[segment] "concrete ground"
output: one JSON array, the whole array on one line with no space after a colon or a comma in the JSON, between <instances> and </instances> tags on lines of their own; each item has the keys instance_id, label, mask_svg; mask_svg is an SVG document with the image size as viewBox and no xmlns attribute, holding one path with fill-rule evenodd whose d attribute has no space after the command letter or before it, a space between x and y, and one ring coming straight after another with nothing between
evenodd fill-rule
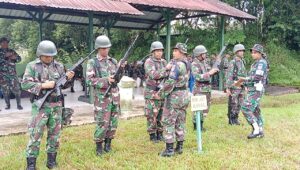
<instances>
[{"instance_id":1,"label":"concrete ground","mask_svg":"<svg viewBox=\"0 0 300 170\"><path fill-rule=\"evenodd\" d=\"M27 131L27 124L30 119L31 115L31 104L28 98L22 98L22 102L23 110L17 110L15 99L11 100L11 110L5 110L5 104L4 99L0 100L0 109L1 107L0 116L0 137L5 135L23 133ZM79 125L86 124L94 122L93 111L93 105L84 102L78 101L78 97L84 94L80 85L76 80L75 85L75 93L71 93L69 88L63 91L67 95L65 98L65 103L66 107L70 107L70 108L74 109L74 113L71 125ZM133 117L145 115L143 109L144 105L143 88L135 88L134 92L133 111L129 113L123 114L121 115L121 119L129 119ZM225 97L224 93L220 91L213 91L213 98Z\"/></svg>"}]
</instances>

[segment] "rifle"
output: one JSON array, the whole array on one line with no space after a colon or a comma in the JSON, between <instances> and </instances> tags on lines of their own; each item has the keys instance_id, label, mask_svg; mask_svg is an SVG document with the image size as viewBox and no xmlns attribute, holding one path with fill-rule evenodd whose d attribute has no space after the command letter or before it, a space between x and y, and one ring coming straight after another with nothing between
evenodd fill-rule
<instances>
[{"instance_id":1,"label":"rifle","mask_svg":"<svg viewBox=\"0 0 300 170\"><path fill-rule=\"evenodd\" d=\"M114 78L116 82L109 85L109 86L104 94L105 97L108 97L108 93L109 93L112 87L116 87L117 85L116 81L117 82L119 82L122 77L122 70L121 65L126 61L127 61L128 58L131 51L137 40L139 36L139 34L137 34L134 40L131 44L127 50L125 54L118 64L118 66L116 72L113 76L113 80Z\"/></svg>"},{"instance_id":2,"label":"rifle","mask_svg":"<svg viewBox=\"0 0 300 170\"><path fill-rule=\"evenodd\" d=\"M48 90L44 96L36 101L36 105L38 109L39 111L43 105L48 97L54 92L57 92L57 96L58 96L62 95L60 89L68 82L66 74L65 74L60 78L59 78L55 84L55 87L52 89ZM75 69L82 64L85 60L89 59L89 57L97 50L95 49L90 53L89 53L87 57L83 58L82 58L75 64L69 69L69 71L73 71L73 73Z\"/></svg>"},{"instance_id":3,"label":"rifle","mask_svg":"<svg viewBox=\"0 0 300 170\"><path fill-rule=\"evenodd\" d=\"M223 62L223 57L222 57L224 52L225 52L226 49L228 45L228 43L224 45L221 50L219 54L217 54L219 55L217 56L221 58L217 59L213 65L213 68L218 70L218 72L221 68L220 67L222 60Z\"/></svg>"}]
</instances>

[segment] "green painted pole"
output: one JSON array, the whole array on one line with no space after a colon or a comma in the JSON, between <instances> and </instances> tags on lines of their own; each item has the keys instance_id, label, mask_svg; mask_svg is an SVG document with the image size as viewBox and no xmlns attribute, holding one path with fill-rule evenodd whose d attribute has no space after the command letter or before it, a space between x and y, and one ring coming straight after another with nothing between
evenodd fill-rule
<instances>
[{"instance_id":1,"label":"green painted pole","mask_svg":"<svg viewBox=\"0 0 300 170\"><path fill-rule=\"evenodd\" d=\"M196 118L197 134L197 145L198 153L202 153L202 138L201 123L201 115L202 111L196 111Z\"/></svg>"},{"instance_id":2,"label":"green painted pole","mask_svg":"<svg viewBox=\"0 0 300 170\"><path fill-rule=\"evenodd\" d=\"M224 16L221 16L220 25L220 40L219 38L220 46L220 51L223 47L224 45L224 41L225 25L225 20ZM223 91L223 70L220 70L219 75L219 90L222 91Z\"/></svg>"},{"instance_id":3,"label":"green painted pole","mask_svg":"<svg viewBox=\"0 0 300 170\"><path fill-rule=\"evenodd\" d=\"M157 24L157 41L160 41L160 26L161 25Z\"/></svg>"},{"instance_id":4,"label":"green painted pole","mask_svg":"<svg viewBox=\"0 0 300 170\"><path fill-rule=\"evenodd\" d=\"M43 29L42 31L43 25L43 12L39 12L38 14L38 18L39 30L39 41L42 41L43 39L43 34L42 36L43 32Z\"/></svg>"},{"instance_id":5,"label":"green painted pole","mask_svg":"<svg viewBox=\"0 0 300 170\"><path fill-rule=\"evenodd\" d=\"M170 54L171 48L171 13L170 9L167 9L166 15L167 27L166 43L165 57L168 63L170 60L170 56L171 52Z\"/></svg>"}]
</instances>

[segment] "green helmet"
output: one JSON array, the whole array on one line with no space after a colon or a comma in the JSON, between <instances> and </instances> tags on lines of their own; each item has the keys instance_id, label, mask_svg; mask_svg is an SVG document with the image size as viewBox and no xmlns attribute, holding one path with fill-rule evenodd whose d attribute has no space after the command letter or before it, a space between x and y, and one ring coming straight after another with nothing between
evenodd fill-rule
<instances>
[{"instance_id":1,"label":"green helmet","mask_svg":"<svg viewBox=\"0 0 300 170\"><path fill-rule=\"evenodd\" d=\"M201 54L207 53L207 51L206 47L202 45L199 45L195 47L193 51L193 56L197 57L198 56Z\"/></svg>"},{"instance_id":2,"label":"green helmet","mask_svg":"<svg viewBox=\"0 0 300 170\"><path fill-rule=\"evenodd\" d=\"M151 53L155 50L163 50L164 48L163 44L159 41L154 41L151 45L150 49L150 53Z\"/></svg>"},{"instance_id":3,"label":"green helmet","mask_svg":"<svg viewBox=\"0 0 300 170\"><path fill-rule=\"evenodd\" d=\"M37 57L44 56L53 56L57 55L57 49L55 45L52 41L46 40L44 40L40 42L37 48L36 53Z\"/></svg>"},{"instance_id":4,"label":"green helmet","mask_svg":"<svg viewBox=\"0 0 300 170\"><path fill-rule=\"evenodd\" d=\"M98 36L95 41L95 49L102 48L109 48L111 47L111 43L109 38L105 35L100 35L102 36Z\"/></svg>"},{"instance_id":5,"label":"green helmet","mask_svg":"<svg viewBox=\"0 0 300 170\"><path fill-rule=\"evenodd\" d=\"M234 54L239 51L245 51L245 49L244 45L240 44L236 44L233 49L233 52Z\"/></svg>"},{"instance_id":6,"label":"green helmet","mask_svg":"<svg viewBox=\"0 0 300 170\"><path fill-rule=\"evenodd\" d=\"M176 46L172 48L175 49L179 49L179 51L185 54L187 54L187 45L183 43L178 43L175 45Z\"/></svg>"},{"instance_id":7,"label":"green helmet","mask_svg":"<svg viewBox=\"0 0 300 170\"><path fill-rule=\"evenodd\" d=\"M263 46L259 44L255 44L253 47L253 48L250 49L250 52L252 52L252 50L258 51L259 53L264 54L263 50Z\"/></svg>"}]
</instances>

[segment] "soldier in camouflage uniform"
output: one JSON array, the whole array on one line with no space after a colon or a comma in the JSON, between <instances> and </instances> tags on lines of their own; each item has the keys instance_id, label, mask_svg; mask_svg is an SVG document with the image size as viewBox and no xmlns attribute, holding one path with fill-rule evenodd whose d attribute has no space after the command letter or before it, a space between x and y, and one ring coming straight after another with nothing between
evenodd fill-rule
<instances>
[{"instance_id":1,"label":"soldier in camouflage uniform","mask_svg":"<svg viewBox=\"0 0 300 170\"><path fill-rule=\"evenodd\" d=\"M263 120L260 108L260 101L265 90L264 85L265 87L267 76L267 62L263 57L264 53L263 51L263 47L259 44L255 44L251 50L250 49L252 57L255 61L252 65L247 77L243 78L240 78L238 82L235 83L236 86L240 86L242 81L244 83L243 84L246 88L246 92L247 92L243 102L242 105L241 109L247 121L250 125L252 125L253 130L251 134L249 136L248 134L248 139L258 138L264 136L263 129Z\"/></svg>"},{"instance_id":2,"label":"soldier in camouflage uniform","mask_svg":"<svg viewBox=\"0 0 300 170\"><path fill-rule=\"evenodd\" d=\"M197 45L193 51L194 58L191 69L192 73L195 78L195 82L193 90L193 95L205 95L207 99L207 103L208 109L203 111L203 114L201 114L201 129L204 130L203 126L204 120L204 119L207 115L209 111L211 95L211 82L212 76L219 70L215 69L211 69L211 68L206 62L207 52L206 48L202 45ZM194 113L193 115L193 119L194 131L196 128L196 113Z\"/></svg>"},{"instance_id":3,"label":"soldier in camouflage uniform","mask_svg":"<svg viewBox=\"0 0 300 170\"><path fill-rule=\"evenodd\" d=\"M26 149L27 165L27 170L34 170L36 163L36 158L38 157L40 148L40 144L45 126L46 126L48 130L47 137L47 145L46 143L48 157L47 162L47 167L51 169L57 166L56 159L57 152L59 145L59 140L61 132L62 120L62 96L57 96L56 92L52 93L46 100L44 104L39 111L35 102L46 94L47 90L55 87L55 83L59 78L65 74L63 65L59 63L53 59L57 52L55 44L50 41L46 40L40 42L37 48L36 54L38 58L27 65L24 75L22 84L22 89L26 90L32 94L31 98L32 104L32 116L28 126L29 133L30 139ZM69 81L74 75L74 72L68 72L66 74Z\"/></svg>"},{"instance_id":4,"label":"soldier in camouflage uniform","mask_svg":"<svg viewBox=\"0 0 300 170\"><path fill-rule=\"evenodd\" d=\"M159 141L163 139L162 132L163 134L163 129L161 119L162 118L163 106L164 103L162 99L154 99L153 96L159 89L159 85L168 74L165 67L167 64L166 60L162 58L164 48L162 43L158 41L156 41L151 44L151 46L150 50L151 54L149 57L145 62L144 66L146 75L146 86L144 90L145 106L145 114L147 118L147 130L150 136L150 140L154 142L155 142Z\"/></svg>"},{"instance_id":5,"label":"soldier in camouflage uniform","mask_svg":"<svg viewBox=\"0 0 300 170\"><path fill-rule=\"evenodd\" d=\"M179 154L183 153L183 144L185 137L185 133L186 129L185 125L186 121L186 110L190 101L189 92L187 88L189 78L190 66L185 55L187 54L187 48L186 44L177 43L173 50L173 58L171 62L166 66L166 70L170 70L169 77L164 83L162 87L154 96L155 99L165 98L164 108L162 117L162 121L164 129L164 139L166 143L166 149L160 153L161 156L166 157L174 156L175 152ZM174 152L173 144L177 141L177 144Z\"/></svg>"},{"instance_id":6,"label":"soldier in camouflage uniform","mask_svg":"<svg viewBox=\"0 0 300 170\"><path fill-rule=\"evenodd\" d=\"M221 63L221 67L223 71L223 78L224 76L223 81L223 87L224 87L226 83L226 79L228 71L229 64L230 58L230 54L225 54L225 55L222 60ZM224 93L226 90L225 88Z\"/></svg>"},{"instance_id":7,"label":"soldier in camouflage uniform","mask_svg":"<svg viewBox=\"0 0 300 170\"><path fill-rule=\"evenodd\" d=\"M103 142L105 142L104 147L105 152L111 152L111 141L115 135L118 123L118 117L120 114L120 96L118 86L112 87L107 97L103 95L111 83L115 83L115 79L112 78L117 69L118 65L117 60L108 56L109 51L111 46L111 43L108 37L104 35L100 35L102 36L98 36L95 42L95 47L98 51L97 56L89 60L87 64L86 77L87 75L87 83L90 87L94 88L94 112L96 123L96 129L94 135L94 140L96 144L96 154L100 157L103 153Z\"/></svg>"},{"instance_id":8,"label":"soldier in camouflage uniform","mask_svg":"<svg viewBox=\"0 0 300 170\"><path fill-rule=\"evenodd\" d=\"M235 55L234 59L230 61L230 62L226 79L226 85L225 83L226 92L229 98L228 101L228 114L229 124L232 125L238 125L240 124L238 120L238 115L240 111L242 102L243 102L244 92L244 88L242 87L238 87L234 86L234 81L238 81L238 77L245 77L246 75L246 70L244 62L244 57L245 47L241 44L237 44L236 46L235 44L233 51Z\"/></svg>"},{"instance_id":9,"label":"soldier in camouflage uniform","mask_svg":"<svg viewBox=\"0 0 300 170\"><path fill-rule=\"evenodd\" d=\"M21 61L21 57L12 49L8 48L8 46L9 40L4 37L0 39L1 48L0 51L0 58L1 66L0 71L1 76L0 80L3 94L6 104L6 108L4 109L10 109L10 96L11 92L15 95L17 103L17 108L22 111L23 107L21 105L21 91L19 79L17 75L16 68L16 63L20 62Z\"/></svg>"}]
</instances>

